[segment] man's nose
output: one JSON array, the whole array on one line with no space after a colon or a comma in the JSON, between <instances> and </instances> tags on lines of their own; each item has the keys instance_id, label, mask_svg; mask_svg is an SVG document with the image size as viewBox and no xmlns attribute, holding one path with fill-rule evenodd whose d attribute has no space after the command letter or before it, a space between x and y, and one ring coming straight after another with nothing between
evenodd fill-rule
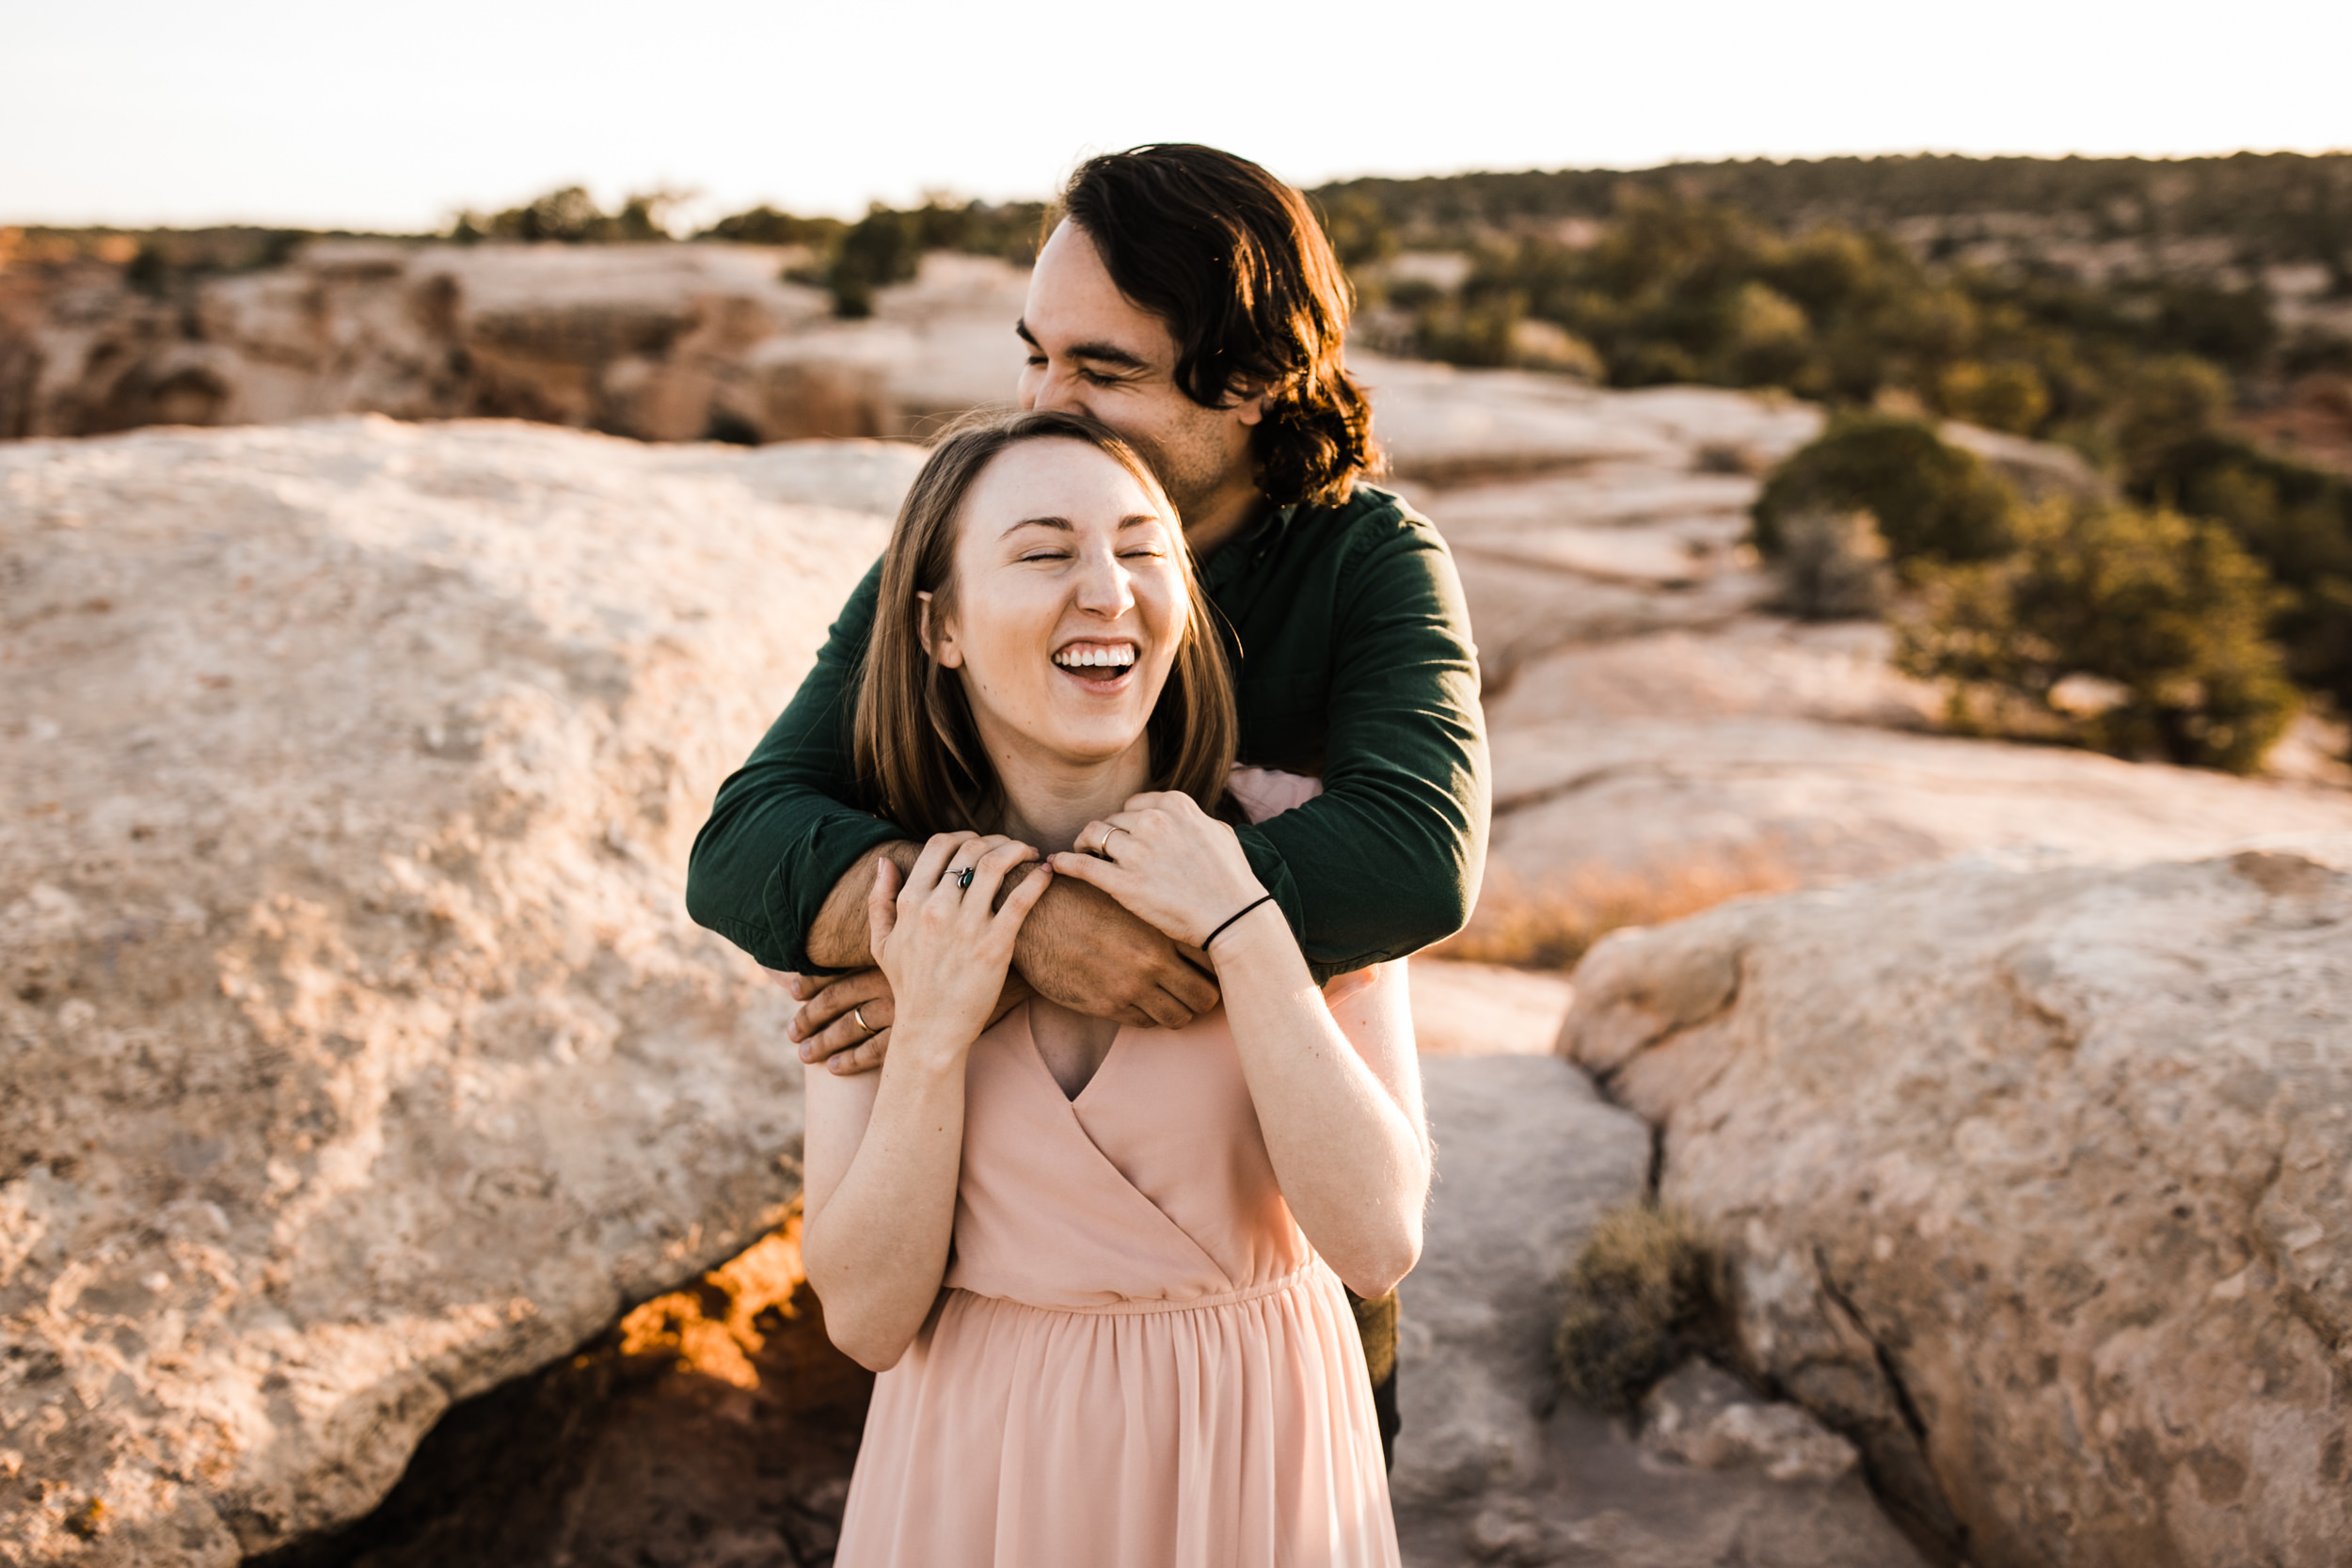
<instances>
[{"instance_id":1,"label":"man's nose","mask_svg":"<svg viewBox=\"0 0 2352 1568\"><path fill-rule=\"evenodd\" d=\"M1082 383L1067 370L1049 364L1041 373L1032 407L1039 410L1085 414L1090 413L1084 401Z\"/></svg>"}]
</instances>

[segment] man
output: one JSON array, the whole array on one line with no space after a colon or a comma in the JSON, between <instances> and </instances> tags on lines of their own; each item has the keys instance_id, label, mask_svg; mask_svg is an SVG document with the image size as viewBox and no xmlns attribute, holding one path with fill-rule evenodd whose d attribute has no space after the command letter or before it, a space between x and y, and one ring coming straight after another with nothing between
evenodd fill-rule
<instances>
[{"instance_id":1,"label":"man","mask_svg":"<svg viewBox=\"0 0 2352 1568\"><path fill-rule=\"evenodd\" d=\"M1238 834L1254 869L1292 924L1319 979L1401 957L1457 931L1475 895L1489 813L1486 759L1466 610L1450 557L1433 529L1391 494L1357 483L1375 464L1367 403L1341 364L1350 301L1346 280L1303 198L1254 164L1204 147L1163 144L1091 159L1069 182L1059 222L1041 252L1017 331L1030 353L1018 388L1021 405L1083 411L1122 433L1152 458L1178 509L1235 669L1243 762L1321 777L1321 796ZM891 824L854 808L847 728L876 602L879 565L854 591L802 689L742 768L725 782L693 849L687 896L691 916L773 969L792 972L803 1060L843 1072L871 1069L887 1050L892 1003L867 949L866 898L877 855L911 866L918 847ZM1215 980L1192 955L1076 879L1058 879L1025 920L1016 954L1017 982L1076 1010L1142 1026L1180 1027L1217 1002ZM1358 1306L1387 1443L1395 1433L1393 1296Z\"/></svg>"}]
</instances>

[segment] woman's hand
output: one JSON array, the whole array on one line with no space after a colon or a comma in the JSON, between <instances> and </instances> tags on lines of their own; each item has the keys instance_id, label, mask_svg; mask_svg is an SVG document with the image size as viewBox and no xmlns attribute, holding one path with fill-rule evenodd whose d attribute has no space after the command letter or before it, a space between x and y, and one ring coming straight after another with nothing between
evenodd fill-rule
<instances>
[{"instance_id":1,"label":"woman's hand","mask_svg":"<svg viewBox=\"0 0 2352 1568\"><path fill-rule=\"evenodd\" d=\"M989 1023L1005 983L1020 925L1052 879L1049 867L1023 879L996 909L994 902L1008 872L1038 855L1033 847L1003 836L957 832L933 836L893 895L898 873L891 861L879 860L868 905L871 948L896 999L890 1060L913 1056L917 1065L946 1066L958 1059Z\"/></svg>"},{"instance_id":2,"label":"woman's hand","mask_svg":"<svg viewBox=\"0 0 2352 1568\"><path fill-rule=\"evenodd\" d=\"M1208 816L1191 797L1173 791L1131 796L1121 812L1089 824L1077 836L1078 850L1051 856L1050 868L1096 886L1175 941L1197 947L1225 921L1267 892L1253 872L1232 827Z\"/></svg>"}]
</instances>

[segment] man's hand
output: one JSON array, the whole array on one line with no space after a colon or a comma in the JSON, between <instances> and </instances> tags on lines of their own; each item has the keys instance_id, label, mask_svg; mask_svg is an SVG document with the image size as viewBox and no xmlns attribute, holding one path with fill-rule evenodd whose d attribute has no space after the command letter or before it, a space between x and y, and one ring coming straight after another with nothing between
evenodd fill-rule
<instances>
[{"instance_id":1,"label":"man's hand","mask_svg":"<svg viewBox=\"0 0 2352 1568\"><path fill-rule=\"evenodd\" d=\"M889 1030L896 1019L895 1002L887 980L878 967L838 975L802 975L771 972L802 1005L787 1029L803 1063L845 1076L878 1069L889 1048ZM1011 972L989 1020L992 1025L1034 993L1017 971Z\"/></svg>"},{"instance_id":2,"label":"man's hand","mask_svg":"<svg viewBox=\"0 0 2352 1568\"><path fill-rule=\"evenodd\" d=\"M787 1037L796 1044L801 1060L811 1066L825 1064L835 1073L853 1073L878 1067L887 1050L887 1031L895 1020L895 1005L888 983L879 968L868 968L836 975L779 975L792 995L803 1003L787 1028Z\"/></svg>"},{"instance_id":3,"label":"man's hand","mask_svg":"<svg viewBox=\"0 0 2352 1568\"><path fill-rule=\"evenodd\" d=\"M1140 1027L1181 1028L1216 1005L1220 995L1215 981L1186 958L1173 941L1102 892L1068 877L1059 877L1025 920L1015 945L1014 969L1036 992L1073 1011Z\"/></svg>"}]
</instances>

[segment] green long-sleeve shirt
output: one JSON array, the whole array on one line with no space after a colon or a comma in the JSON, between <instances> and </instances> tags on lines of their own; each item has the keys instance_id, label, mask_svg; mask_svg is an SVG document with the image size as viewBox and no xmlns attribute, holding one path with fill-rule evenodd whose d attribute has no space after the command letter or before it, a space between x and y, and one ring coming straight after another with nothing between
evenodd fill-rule
<instances>
[{"instance_id":1,"label":"green long-sleeve shirt","mask_svg":"<svg viewBox=\"0 0 2352 1568\"><path fill-rule=\"evenodd\" d=\"M1254 870L1279 903L1319 978L1406 954L1454 933L1467 918L1484 860L1490 791L1475 662L1464 600L1449 553L1432 526L1390 492L1360 484L1343 506L1279 508L1215 552L1200 570L1236 672L1242 762L1321 776L1323 795L1239 833ZM893 824L842 802L854 797L849 726L878 595L879 565L852 592L804 684L744 765L724 782L691 853L687 897L691 915L773 969L812 971L804 942L832 887L870 849L908 835Z\"/></svg>"}]
</instances>

